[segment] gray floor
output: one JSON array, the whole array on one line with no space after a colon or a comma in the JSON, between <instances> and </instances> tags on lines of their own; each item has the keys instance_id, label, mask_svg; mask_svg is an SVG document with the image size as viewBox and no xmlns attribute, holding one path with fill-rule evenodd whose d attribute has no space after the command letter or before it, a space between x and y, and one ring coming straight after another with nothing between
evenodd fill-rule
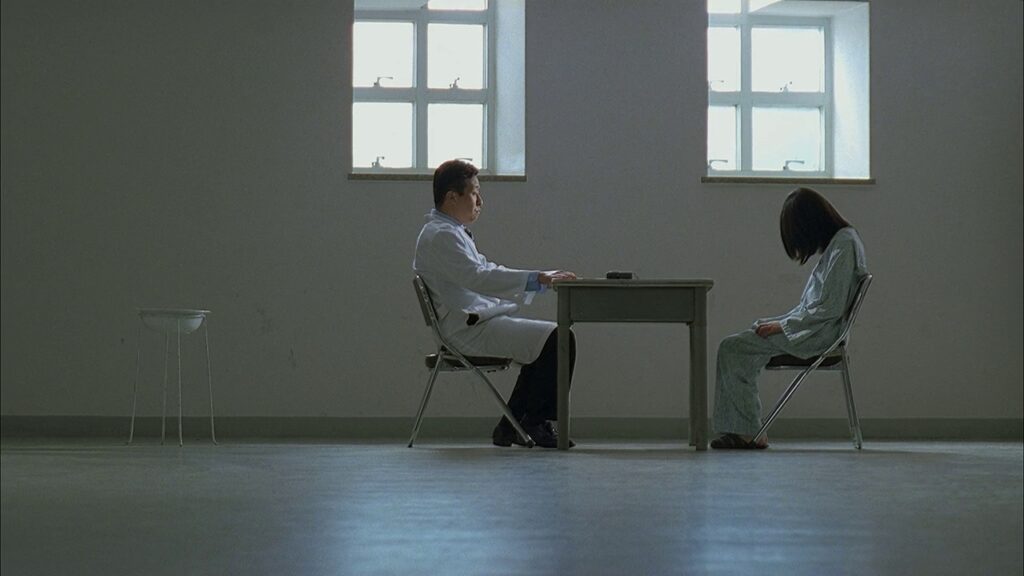
<instances>
[{"instance_id":1,"label":"gray floor","mask_svg":"<svg viewBox=\"0 0 1024 576\"><path fill-rule=\"evenodd\" d=\"M843 442L778 441L767 452L699 453L668 443L582 443L570 453L524 448L498 449L483 443L426 442L410 450L398 443L327 444L258 442L161 446L149 440L129 448L112 441L4 441L2 445L2 569L4 576L36 574L782 574L1022 574L1022 443L868 443L860 454Z\"/></svg>"}]
</instances>

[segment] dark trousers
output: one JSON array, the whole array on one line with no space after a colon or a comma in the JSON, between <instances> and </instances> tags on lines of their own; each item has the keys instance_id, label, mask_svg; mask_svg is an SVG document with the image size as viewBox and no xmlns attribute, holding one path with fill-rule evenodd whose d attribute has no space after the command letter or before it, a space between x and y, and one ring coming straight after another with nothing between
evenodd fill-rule
<instances>
[{"instance_id":1,"label":"dark trousers","mask_svg":"<svg viewBox=\"0 0 1024 576\"><path fill-rule=\"evenodd\" d=\"M551 333L538 357L534 362L522 366L514 389L508 403L511 413L524 425L536 425L548 420L557 420L558 333L557 329ZM570 384L576 358L576 345L574 333L570 332ZM502 418L501 425L510 426L506 419Z\"/></svg>"}]
</instances>

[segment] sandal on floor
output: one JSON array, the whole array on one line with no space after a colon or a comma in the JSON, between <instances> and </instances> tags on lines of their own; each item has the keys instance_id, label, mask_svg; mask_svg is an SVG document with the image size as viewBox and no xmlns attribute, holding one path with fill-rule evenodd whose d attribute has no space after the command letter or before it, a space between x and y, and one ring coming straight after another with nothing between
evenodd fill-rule
<instances>
[{"instance_id":1,"label":"sandal on floor","mask_svg":"<svg viewBox=\"0 0 1024 576\"><path fill-rule=\"evenodd\" d=\"M754 440L748 441L743 440L739 435L731 433L726 433L720 437L711 441L710 446L714 449L762 449L767 448L767 444L763 445L758 445Z\"/></svg>"}]
</instances>

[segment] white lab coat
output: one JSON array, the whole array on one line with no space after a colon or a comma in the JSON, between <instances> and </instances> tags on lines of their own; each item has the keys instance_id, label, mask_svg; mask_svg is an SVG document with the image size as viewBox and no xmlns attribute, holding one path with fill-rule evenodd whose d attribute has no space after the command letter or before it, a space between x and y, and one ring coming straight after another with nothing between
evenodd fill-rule
<instances>
[{"instance_id":1,"label":"white lab coat","mask_svg":"<svg viewBox=\"0 0 1024 576\"><path fill-rule=\"evenodd\" d=\"M475 243L464 227L436 210L431 210L418 237L412 269L423 278L432 296L439 318L441 333L462 353L467 355L508 357L522 364L532 363L539 356L546 341L556 327L555 323L512 316L522 304L528 304L535 293L526 291L526 286L532 271L512 269L489 262L476 248ZM467 324L472 313L480 319L473 325Z\"/></svg>"}]
</instances>

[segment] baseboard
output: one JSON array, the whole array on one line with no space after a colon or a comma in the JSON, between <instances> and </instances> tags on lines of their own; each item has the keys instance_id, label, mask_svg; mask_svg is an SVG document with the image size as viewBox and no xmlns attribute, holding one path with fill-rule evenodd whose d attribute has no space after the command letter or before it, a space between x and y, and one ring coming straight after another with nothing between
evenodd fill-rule
<instances>
[{"instance_id":1,"label":"baseboard","mask_svg":"<svg viewBox=\"0 0 1024 576\"><path fill-rule=\"evenodd\" d=\"M215 423L218 439L280 438L361 439L407 438L413 422L412 417L348 418L308 417L218 417ZM997 440L1020 441L1024 438L1024 419L975 419L924 418L920 419L862 419L862 429L865 439L890 440ZM0 417L0 436L7 438L30 437L85 438L92 437L128 437L129 419L125 417L69 416L26 416L4 415ZM639 440L681 439L689 436L687 419L577 417L572 419L572 435L576 438ZM466 438L487 437L496 422L495 417L425 417L420 433L421 438ZM846 421L842 419L779 419L770 430L773 438L844 439L849 436ZM191 439L209 438L210 418L186 417L182 426L185 436ZM160 417L136 418L135 435L140 438L159 437L161 430ZM166 432L168 438L177 437L177 418L168 418Z\"/></svg>"}]
</instances>

